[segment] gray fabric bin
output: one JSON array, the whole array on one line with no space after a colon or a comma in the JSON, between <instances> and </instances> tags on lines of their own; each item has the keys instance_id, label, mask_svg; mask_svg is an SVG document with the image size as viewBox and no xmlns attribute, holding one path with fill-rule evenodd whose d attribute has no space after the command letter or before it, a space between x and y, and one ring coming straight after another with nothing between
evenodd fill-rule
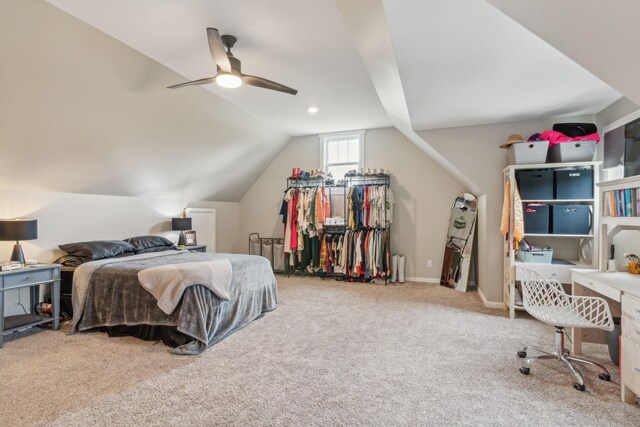
<instances>
[{"instance_id":1,"label":"gray fabric bin","mask_svg":"<svg viewBox=\"0 0 640 427\"><path fill-rule=\"evenodd\" d=\"M285 271L285 262L284 249L284 245L283 241L277 242L274 239L273 248L273 269L277 271Z\"/></svg>"},{"instance_id":2,"label":"gray fabric bin","mask_svg":"<svg viewBox=\"0 0 640 427\"><path fill-rule=\"evenodd\" d=\"M259 238L255 238L257 239L252 239L250 240L249 249L249 254L252 255L261 255L261 243Z\"/></svg>"},{"instance_id":3,"label":"gray fabric bin","mask_svg":"<svg viewBox=\"0 0 640 427\"><path fill-rule=\"evenodd\" d=\"M269 262L273 269L273 245L271 240L269 239L262 239L261 248L261 255L269 260Z\"/></svg>"}]
</instances>

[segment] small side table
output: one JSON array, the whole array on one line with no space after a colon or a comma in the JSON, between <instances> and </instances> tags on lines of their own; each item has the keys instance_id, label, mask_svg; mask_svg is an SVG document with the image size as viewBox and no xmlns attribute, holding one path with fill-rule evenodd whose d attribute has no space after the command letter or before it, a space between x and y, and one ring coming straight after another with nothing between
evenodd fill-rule
<instances>
[{"instance_id":1,"label":"small side table","mask_svg":"<svg viewBox=\"0 0 640 427\"><path fill-rule=\"evenodd\" d=\"M201 252L206 252L207 246L208 245L194 245L188 246L188 245L183 248L190 251Z\"/></svg>"},{"instance_id":2,"label":"small side table","mask_svg":"<svg viewBox=\"0 0 640 427\"><path fill-rule=\"evenodd\" d=\"M4 336L21 329L46 323L53 322L53 329L58 331L59 327L60 299L60 264L39 264L37 265L14 270L0 272L0 348L2 348L4 340ZM31 300L31 310L30 314L15 316L4 319L4 292L8 290L20 289L25 287L30 288ZM37 298L37 292L39 285L52 285L52 317L41 316L36 313L34 308Z\"/></svg>"}]
</instances>

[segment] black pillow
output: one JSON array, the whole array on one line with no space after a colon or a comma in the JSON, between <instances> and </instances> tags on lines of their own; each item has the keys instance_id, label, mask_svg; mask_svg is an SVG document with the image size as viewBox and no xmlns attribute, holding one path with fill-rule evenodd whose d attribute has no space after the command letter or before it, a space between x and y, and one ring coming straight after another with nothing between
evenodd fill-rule
<instances>
[{"instance_id":1,"label":"black pillow","mask_svg":"<svg viewBox=\"0 0 640 427\"><path fill-rule=\"evenodd\" d=\"M60 264L64 266L72 267L76 267L83 263L83 261L80 257L73 255L64 255L52 262L55 264Z\"/></svg>"},{"instance_id":2,"label":"black pillow","mask_svg":"<svg viewBox=\"0 0 640 427\"><path fill-rule=\"evenodd\" d=\"M125 241L131 244L134 248L136 253L155 252L166 250L177 249L172 242L166 238L161 236L137 236L126 239Z\"/></svg>"},{"instance_id":3,"label":"black pillow","mask_svg":"<svg viewBox=\"0 0 640 427\"><path fill-rule=\"evenodd\" d=\"M129 253L134 253L135 249L132 245L124 241L118 240L107 240L103 241L97 241L81 242L59 245L58 247L69 254L79 257L84 262L100 259L114 257Z\"/></svg>"},{"instance_id":4,"label":"black pillow","mask_svg":"<svg viewBox=\"0 0 640 427\"><path fill-rule=\"evenodd\" d=\"M178 249L174 246L159 246L157 247L153 247L149 248L139 249L136 250L136 254L148 253L155 252L159 252Z\"/></svg>"}]
</instances>

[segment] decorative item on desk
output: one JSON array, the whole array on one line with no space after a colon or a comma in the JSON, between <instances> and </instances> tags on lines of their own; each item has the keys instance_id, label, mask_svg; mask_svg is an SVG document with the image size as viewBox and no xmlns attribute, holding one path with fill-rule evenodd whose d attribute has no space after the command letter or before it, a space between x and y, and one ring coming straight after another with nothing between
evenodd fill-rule
<instances>
[{"instance_id":1,"label":"decorative item on desk","mask_svg":"<svg viewBox=\"0 0 640 427\"><path fill-rule=\"evenodd\" d=\"M615 252L615 247L612 243L610 246L610 257L608 261L607 270L609 272L616 272L617 270L616 262L614 258Z\"/></svg>"},{"instance_id":2,"label":"decorative item on desk","mask_svg":"<svg viewBox=\"0 0 640 427\"><path fill-rule=\"evenodd\" d=\"M180 234L177 246L182 249L185 245L185 236L184 231L191 230L192 228L192 220L193 219L186 217L186 209L183 209L182 216L181 218L172 218L171 221L173 231L180 231Z\"/></svg>"},{"instance_id":3,"label":"decorative item on desk","mask_svg":"<svg viewBox=\"0 0 640 427\"><path fill-rule=\"evenodd\" d=\"M632 274L640 274L640 259L637 255L631 254L625 254L627 253L623 254L625 258L628 262L628 272Z\"/></svg>"},{"instance_id":4,"label":"decorative item on desk","mask_svg":"<svg viewBox=\"0 0 640 427\"><path fill-rule=\"evenodd\" d=\"M0 240L5 241L16 241L10 260L24 265L25 260L20 241L25 240L34 240L38 238L37 227L37 219L18 218L13 219L4 219L0 220Z\"/></svg>"}]
</instances>

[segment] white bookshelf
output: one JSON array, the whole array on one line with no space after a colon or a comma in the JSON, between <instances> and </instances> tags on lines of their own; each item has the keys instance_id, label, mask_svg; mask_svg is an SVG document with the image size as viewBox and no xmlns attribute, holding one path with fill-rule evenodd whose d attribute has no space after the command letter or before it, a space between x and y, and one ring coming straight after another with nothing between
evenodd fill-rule
<instances>
[{"instance_id":1,"label":"white bookshelf","mask_svg":"<svg viewBox=\"0 0 640 427\"><path fill-rule=\"evenodd\" d=\"M600 200L595 185L599 180L601 162L552 163L521 165L510 165L503 169L504 183L510 182L511 195L509 195L511 203L510 219L508 235L503 242L503 258L504 262L503 283L503 305L509 312L511 318L515 318L515 312L522 309L520 298L516 290L516 282L520 279L516 275L516 266L520 266L537 271L546 277L555 279L563 283L571 283L571 269L576 268L597 269L599 260L599 235L598 231L600 227ZM556 264L526 263L517 260L512 246L514 239L514 189L516 185L515 175L517 171L535 169L548 169L555 170L569 168L589 168L593 169L594 189L594 197L586 199L524 199L521 203L543 203L551 205L558 204L579 204L592 206L592 224L591 231L587 234L547 234L525 233L525 238L529 238L553 247L559 244L559 239L568 242L568 246L575 248L576 256L569 259L563 259L567 264ZM581 247L586 244L590 244L592 253L590 257L582 257ZM557 256L554 250L554 258Z\"/></svg>"}]
</instances>

